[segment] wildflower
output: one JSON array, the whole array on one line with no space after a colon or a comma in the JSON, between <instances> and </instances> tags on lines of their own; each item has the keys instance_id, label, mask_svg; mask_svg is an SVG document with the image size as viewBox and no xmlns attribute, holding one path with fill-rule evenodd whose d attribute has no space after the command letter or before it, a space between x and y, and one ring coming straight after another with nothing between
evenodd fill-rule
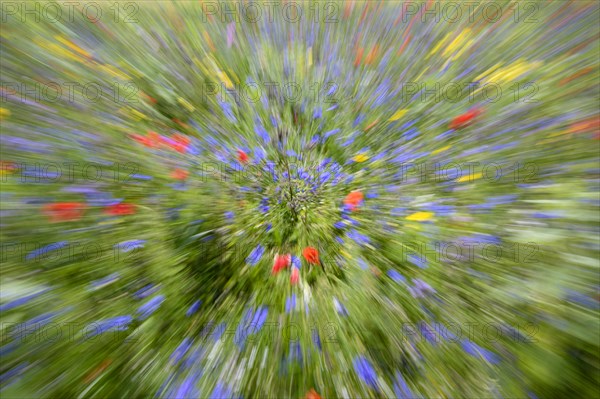
<instances>
[{"instance_id":1,"label":"wildflower","mask_svg":"<svg viewBox=\"0 0 600 399\"><path fill-rule=\"evenodd\" d=\"M186 313L186 316L189 317L193 314L196 313L202 303L202 301L201 300L197 300L189 307Z\"/></svg>"},{"instance_id":2,"label":"wildflower","mask_svg":"<svg viewBox=\"0 0 600 399\"><path fill-rule=\"evenodd\" d=\"M449 126L452 129L457 129L465 127L469 125L473 122L474 118L478 116L482 111L478 108L469 111L454 118L451 122Z\"/></svg>"},{"instance_id":3,"label":"wildflower","mask_svg":"<svg viewBox=\"0 0 600 399\"><path fill-rule=\"evenodd\" d=\"M417 256L413 255L410 255L407 257L410 262L422 269L428 268L427 267L427 263L426 258L421 258Z\"/></svg>"},{"instance_id":4,"label":"wildflower","mask_svg":"<svg viewBox=\"0 0 600 399\"><path fill-rule=\"evenodd\" d=\"M75 221L80 220L87 206L83 203L75 202L63 202L51 204L44 206L43 211L50 218L52 222L69 221Z\"/></svg>"},{"instance_id":5,"label":"wildflower","mask_svg":"<svg viewBox=\"0 0 600 399\"><path fill-rule=\"evenodd\" d=\"M433 294L437 291L427 283L420 279L414 279L413 281L414 287L409 287L409 291L414 298L424 298L426 295Z\"/></svg>"},{"instance_id":6,"label":"wildflower","mask_svg":"<svg viewBox=\"0 0 600 399\"><path fill-rule=\"evenodd\" d=\"M398 283L402 282L406 282L406 281L405 277L400 274L400 273L393 269L391 269L387 271L388 276L393 280Z\"/></svg>"},{"instance_id":7,"label":"wildflower","mask_svg":"<svg viewBox=\"0 0 600 399\"><path fill-rule=\"evenodd\" d=\"M338 299L335 297L333 297L333 301L334 305L335 308L338 313L339 314L343 316L348 316L348 312L344 305L340 303Z\"/></svg>"},{"instance_id":8,"label":"wildflower","mask_svg":"<svg viewBox=\"0 0 600 399\"><path fill-rule=\"evenodd\" d=\"M358 231L354 229L350 229L352 230L348 231L347 236L358 244L361 245L365 245L370 243L370 238L367 236L358 232Z\"/></svg>"},{"instance_id":9,"label":"wildflower","mask_svg":"<svg viewBox=\"0 0 600 399\"><path fill-rule=\"evenodd\" d=\"M96 280L91 282L92 289L95 290L99 289L108 285L118 280L120 277L119 273L114 273L102 279Z\"/></svg>"},{"instance_id":10,"label":"wildflower","mask_svg":"<svg viewBox=\"0 0 600 399\"><path fill-rule=\"evenodd\" d=\"M243 164L247 164L249 160L249 156L243 151L241 150L237 150L238 157L237 157L239 162Z\"/></svg>"},{"instance_id":11,"label":"wildflower","mask_svg":"<svg viewBox=\"0 0 600 399\"><path fill-rule=\"evenodd\" d=\"M296 294L292 294L291 296L286 299L286 303L285 308L286 313L289 313L295 309L296 305Z\"/></svg>"},{"instance_id":12,"label":"wildflower","mask_svg":"<svg viewBox=\"0 0 600 399\"><path fill-rule=\"evenodd\" d=\"M313 247L305 247L303 251L303 255L306 260L311 264L320 264L319 259L319 254L317 249Z\"/></svg>"},{"instance_id":13,"label":"wildflower","mask_svg":"<svg viewBox=\"0 0 600 399\"><path fill-rule=\"evenodd\" d=\"M398 399L409 399L415 397L414 395L408 386L405 380L402 375L398 372L396 372L395 377L395 381L393 385L394 393Z\"/></svg>"},{"instance_id":14,"label":"wildflower","mask_svg":"<svg viewBox=\"0 0 600 399\"><path fill-rule=\"evenodd\" d=\"M26 257L25 259L28 260L34 259L43 254L45 255L46 253L50 251L62 249L64 247L68 245L68 241L63 241L55 243L54 243L38 249L30 252Z\"/></svg>"},{"instance_id":15,"label":"wildflower","mask_svg":"<svg viewBox=\"0 0 600 399\"><path fill-rule=\"evenodd\" d=\"M4 312L6 311L25 304L48 291L50 290L48 289L44 289L44 290L22 297L7 303L3 305L0 305L0 312Z\"/></svg>"},{"instance_id":16,"label":"wildflower","mask_svg":"<svg viewBox=\"0 0 600 399\"><path fill-rule=\"evenodd\" d=\"M292 255L289 254L285 255L276 255L274 259L274 265L273 263L272 273L275 274L282 270L283 269L289 266L291 262L291 256Z\"/></svg>"},{"instance_id":17,"label":"wildflower","mask_svg":"<svg viewBox=\"0 0 600 399\"><path fill-rule=\"evenodd\" d=\"M234 41L235 31L235 24L236 23L232 22L227 25L227 46L229 49L232 45Z\"/></svg>"},{"instance_id":18,"label":"wildflower","mask_svg":"<svg viewBox=\"0 0 600 399\"><path fill-rule=\"evenodd\" d=\"M106 213L112 216L115 216L130 215L135 213L135 205L127 203L121 203L123 202L111 205L110 205L105 208L105 213Z\"/></svg>"},{"instance_id":19,"label":"wildflower","mask_svg":"<svg viewBox=\"0 0 600 399\"><path fill-rule=\"evenodd\" d=\"M290 283L293 285L297 284L299 279L299 272L298 268L294 267L293 266L290 279Z\"/></svg>"},{"instance_id":20,"label":"wildflower","mask_svg":"<svg viewBox=\"0 0 600 399\"><path fill-rule=\"evenodd\" d=\"M353 157L352 159L354 162L361 163L366 161L370 158L366 155L361 153Z\"/></svg>"},{"instance_id":21,"label":"wildflower","mask_svg":"<svg viewBox=\"0 0 600 399\"><path fill-rule=\"evenodd\" d=\"M109 331L122 331L127 330L129 325L133 320L132 316L127 315L125 316L120 316L108 319L102 320L98 322L94 323L96 328L92 336L103 333ZM91 330L88 327L86 330L87 331ZM86 332L86 336L89 337Z\"/></svg>"},{"instance_id":22,"label":"wildflower","mask_svg":"<svg viewBox=\"0 0 600 399\"><path fill-rule=\"evenodd\" d=\"M137 312L140 316L141 321L146 319L159 308L164 301L165 297L162 295L158 295L140 307Z\"/></svg>"},{"instance_id":23,"label":"wildflower","mask_svg":"<svg viewBox=\"0 0 600 399\"><path fill-rule=\"evenodd\" d=\"M320 395L313 389L312 389L306 394L305 399L322 399Z\"/></svg>"},{"instance_id":24,"label":"wildflower","mask_svg":"<svg viewBox=\"0 0 600 399\"><path fill-rule=\"evenodd\" d=\"M348 194L344 200L344 205L346 205L347 206L349 210L353 211L357 208L359 204L361 204L364 198L364 196L362 192L358 191L352 191L352 192Z\"/></svg>"},{"instance_id":25,"label":"wildflower","mask_svg":"<svg viewBox=\"0 0 600 399\"><path fill-rule=\"evenodd\" d=\"M377 389L377 376L370 362L363 356L359 356L354 359L353 363L355 371L361 380L365 383L372 388Z\"/></svg>"},{"instance_id":26,"label":"wildflower","mask_svg":"<svg viewBox=\"0 0 600 399\"><path fill-rule=\"evenodd\" d=\"M187 170L180 169L176 169L171 173L171 177L177 180L184 180L188 177L189 173Z\"/></svg>"},{"instance_id":27,"label":"wildflower","mask_svg":"<svg viewBox=\"0 0 600 399\"><path fill-rule=\"evenodd\" d=\"M481 347L475 344L471 341L466 339L462 339L461 345L464 351L470 355L476 357L482 357L488 362L494 364L498 363L500 359L496 354Z\"/></svg>"},{"instance_id":28,"label":"wildflower","mask_svg":"<svg viewBox=\"0 0 600 399\"><path fill-rule=\"evenodd\" d=\"M250 264L252 266L256 265L260 259L263 255L265 250L263 246L259 245L257 245L246 259L246 262Z\"/></svg>"},{"instance_id":29,"label":"wildflower","mask_svg":"<svg viewBox=\"0 0 600 399\"><path fill-rule=\"evenodd\" d=\"M217 384L209 397L209 399L224 399L231 398L233 393L230 387L224 386L222 382L217 383Z\"/></svg>"},{"instance_id":30,"label":"wildflower","mask_svg":"<svg viewBox=\"0 0 600 399\"><path fill-rule=\"evenodd\" d=\"M155 139L157 138L154 135L144 136L136 134L131 134L131 138L143 145L150 148L157 148L159 144Z\"/></svg>"},{"instance_id":31,"label":"wildflower","mask_svg":"<svg viewBox=\"0 0 600 399\"><path fill-rule=\"evenodd\" d=\"M151 295L157 291L158 291L159 287L155 286L152 285L152 284L148 284L133 294L133 296L137 299L143 299Z\"/></svg>"},{"instance_id":32,"label":"wildflower","mask_svg":"<svg viewBox=\"0 0 600 399\"><path fill-rule=\"evenodd\" d=\"M291 262L292 266L297 268L300 269L301 267L301 262L299 258L295 256L291 256Z\"/></svg>"},{"instance_id":33,"label":"wildflower","mask_svg":"<svg viewBox=\"0 0 600 399\"><path fill-rule=\"evenodd\" d=\"M431 220L435 214L432 212L416 212L406 217L406 220L413 221L419 221L419 222Z\"/></svg>"},{"instance_id":34,"label":"wildflower","mask_svg":"<svg viewBox=\"0 0 600 399\"><path fill-rule=\"evenodd\" d=\"M299 363L302 363L302 358L303 360L302 353L302 349L299 342L290 342L289 355L289 361L291 362L297 359Z\"/></svg>"},{"instance_id":35,"label":"wildflower","mask_svg":"<svg viewBox=\"0 0 600 399\"><path fill-rule=\"evenodd\" d=\"M135 249L142 248L143 248L146 241L147 240L141 240L137 239L139 240L132 240L126 241L119 243L114 246L115 249L119 248L122 252L129 252Z\"/></svg>"},{"instance_id":36,"label":"wildflower","mask_svg":"<svg viewBox=\"0 0 600 399\"><path fill-rule=\"evenodd\" d=\"M316 107L313 113L313 119L317 119L322 117L322 108L320 107Z\"/></svg>"},{"instance_id":37,"label":"wildflower","mask_svg":"<svg viewBox=\"0 0 600 399\"><path fill-rule=\"evenodd\" d=\"M186 337L175 350L170 357L171 361L178 363L185 355L190 348L192 344L192 341L188 338Z\"/></svg>"}]
</instances>

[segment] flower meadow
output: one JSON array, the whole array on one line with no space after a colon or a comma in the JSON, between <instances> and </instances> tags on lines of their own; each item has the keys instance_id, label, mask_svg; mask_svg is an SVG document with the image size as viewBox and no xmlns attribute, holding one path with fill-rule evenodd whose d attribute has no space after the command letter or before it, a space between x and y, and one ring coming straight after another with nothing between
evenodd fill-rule
<instances>
[{"instance_id":1,"label":"flower meadow","mask_svg":"<svg viewBox=\"0 0 600 399\"><path fill-rule=\"evenodd\" d=\"M591 1L518 2L273 2L151 1L145 2L2 2L1 7L1 276L0 394L5 398L599 398L600 223L599 4Z\"/></svg>"}]
</instances>

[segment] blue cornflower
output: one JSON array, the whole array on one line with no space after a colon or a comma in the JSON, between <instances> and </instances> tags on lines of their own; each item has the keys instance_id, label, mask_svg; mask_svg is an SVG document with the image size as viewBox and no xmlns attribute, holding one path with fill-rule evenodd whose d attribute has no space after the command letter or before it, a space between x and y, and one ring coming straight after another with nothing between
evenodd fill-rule
<instances>
[{"instance_id":1,"label":"blue cornflower","mask_svg":"<svg viewBox=\"0 0 600 399\"><path fill-rule=\"evenodd\" d=\"M335 134L339 133L341 130L340 128L336 128L336 129L331 130L325 133L324 134L324 139L326 139Z\"/></svg>"},{"instance_id":2,"label":"blue cornflower","mask_svg":"<svg viewBox=\"0 0 600 399\"><path fill-rule=\"evenodd\" d=\"M421 258L415 255L408 255L408 260L415 265L422 269L424 269L428 267L425 259L421 259Z\"/></svg>"},{"instance_id":3,"label":"blue cornflower","mask_svg":"<svg viewBox=\"0 0 600 399\"><path fill-rule=\"evenodd\" d=\"M102 279L92 281L91 284L93 290L98 289L103 287L119 279L120 277L119 273L112 273L112 274Z\"/></svg>"},{"instance_id":4,"label":"blue cornflower","mask_svg":"<svg viewBox=\"0 0 600 399\"><path fill-rule=\"evenodd\" d=\"M360 258L358 258L357 261L361 269L366 270L368 269L368 265L366 261L364 259Z\"/></svg>"},{"instance_id":5,"label":"blue cornflower","mask_svg":"<svg viewBox=\"0 0 600 399\"><path fill-rule=\"evenodd\" d=\"M297 257L293 255L291 257L291 262L292 266L297 268L300 269L301 267L301 260Z\"/></svg>"},{"instance_id":6,"label":"blue cornflower","mask_svg":"<svg viewBox=\"0 0 600 399\"><path fill-rule=\"evenodd\" d=\"M312 335L313 341L319 350L323 349L322 348L322 346L318 330L314 329L312 332Z\"/></svg>"},{"instance_id":7,"label":"blue cornflower","mask_svg":"<svg viewBox=\"0 0 600 399\"><path fill-rule=\"evenodd\" d=\"M286 313L289 313L295 309L296 305L296 294L292 294L291 296L286 299L286 304L285 308Z\"/></svg>"},{"instance_id":8,"label":"blue cornflower","mask_svg":"<svg viewBox=\"0 0 600 399\"><path fill-rule=\"evenodd\" d=\"M344 305L340 303L336 297L333 298L334 306L335 308L338 313L339 314L343 316L348 316L348 312Z\"/></svg>"},{"instance_id":9,"label":"blue cornflower","mask_svg":"<svg viewBox=\"0 0 600 399\"><path fill-rule=\"evenodd\" d=\"M155 292L160 288L155 286L152 285L152 284L148 284L142 288L134 293L133 296L137 299L142 299L147 297Z\"/></svg>"},{"instance_id":10,"label":"blue cornflower","mask_svg":"<svg viewBox=\"0 0 600 399\"><path fill-rule=\"evenodd\" d=\"M415 397L414 395L408 386L402 375L398 372L396 372L395 377L395 381L393 385L394 393L398 399L410 399Z\"/></svg>"},{"instance_id":11,"label":"blue cornflower","mask_svg":"<svg viewBox=\"0 0 600 399\"><path fill-rule=\"evenodd\" d=\"M256 265L263 255L265 250L264 247L259 244L260 245L257 245L246 259L246 263L250 264L252 266Z\"/></svg>"},{"instance_id":12,"label":"blue cornflower","mask_svg":"<svg viewBox=\"0 0 600 399\"><path fill-rule=\"evenodd\" d=\"M351 229L347 234L348 237L360 245L370 244L370 238L367 236L360 233L356 230L355 229Z\"/></svg>"},{"instance_id":13,"label":"blue cornflower","mask_svg":"<svg viewBox=\"0 0 600 399\"><path fill-rule=\"evenodd\" d=\"M53 251L61 249L68 245L68 241L60 241L62 242L57 242L38 249L31 252L26 256L26 260L30 260L35 258L50 251Z\"/></svg>"},{"instance_id":14,"label":"blue cornflower","mask_svg":"<svg viewBox=\"0 0 600 399\"><path fill-rule=\"evenodd\" d=\"M358 356L354 359L353 363L355 371L361 380L366 384L374 389L377 389L377 376L370 362L363 356Z\"/></svg>"},{"instance_id":15,"label":"blue cornflower","mask_svg":"<svg viewBox=\"0 0 600 399\"><path fill-rule=\"evenodd\" d=\"M201 300L197 300L189 307L186 313L186 316L189 317L197 311L202 303L202 301Z\"/></svg>"},{"instance_id":16,"label":"blue cornflower","mask_svg":"<svg viewBox=\"0 0 600 399\"><path fill-rule=\"evenodd\" d=\"M97 322L96 330L92 336L103 333L109 331L123 331L128 329L129 325L133 320L132 316L128 315L123 316L118 316L113 318L102 320ZM85 336L89 338L89 334Z\"/></svg>"},{"instance_id":17,"label":"blue cornflower","mask_svg":"<svg viewBox=\"0 0 600 399\"><path fill-rule=\"evenodd\" d=\"M320 107L316 107L313 113L313 119L317 119L322 117L322 108Z\"/></svg>"},{"instance_id":18,"label":"blue cornflower","mask_svg":"<svg viewBox=\"0 0 600 399\"><path fill-rule=\"evenodd\" d=\"M262 125L258 124L255 127L255 131L258 136L265 142L263 143L268 143L270 142L270 138L269 134Z\"/></svg>"},{"instance_id":19,"label":"blue cornflower","mask_svg":"<svg viewBox=\"0 0 600 399\"><path fill-rule=\"evenodd\" d=\"M191 346L192 342L187 336L175 350L170 357L170 359L176 363L180 361L185 355Z\"/></svg>"},{"instance_id":20,"label":"blue cornflower","mask_svg":"<svg viewBox=\"0 0 600 399\"><path fill-rule=\"evenodd\" d=\"M293 361L297 359L299 363L302 363L302 359L303 360L301 347L299 342L295 341L297 342L290 342L289 361Z\"/></svg>"},{"instance_id":21,"label":"blue cornflower","mask_svg":"<svg viewBox=\"0 0 600 399\"><path fill-rule=\"evenodd\" d=\"M139 316L141 320L145 320L147 318L159 308L165 299L164 295L157 295L149 301L140 307L139 306L137 313L141 316Z\"/></svg>"},{"instance_id":22,"label":"blue cornflower","mask_svg":"<svg viewBox=\"0 0 600 399\"><path fill-rule=\"evenodd\" d=\"M41 295L50 290L49 288L43 290L36 293L25 296L12 301L0 306L0 312L4 312L27 303L37 297Z\"/></svg>"},{"instance_id":23,"label":"blue cornflower","mask_svg":"<svg viewBox=\"0 0 600 399\"><path fill-rule=\"evenodd\" d=\"M229 399L231 398L233 393L231 387L225 385L221 382L219 382L215 387L210 396L209 399Z\"/></svg>"},{"instance_id":24,"label":"blue cornflower","mask_svg":"<svg viewBox=\"0 0 600 399\"><path fill-rule=\"evenodd\" d=\"M391 269L387 271L388 276L397 283L406 282L406 280L404 276L402 275L397 271L393 269Z\"/></svg>"},{"instance_id":25,"label":"blue cornflower","mask_svg":"<svg viewBox=\"0 0 600 399\"><path fill-rule=\"evenodd\" d=\"M500 360L498 356L494 353L485 349L466 339L462 339L461 344L463 350L470 355L476 357L482 357L488 362L493 364L497 364Z\"/></svg>"},{"instance_id":26,"label":"blue cornflower","mask_svg":"<svg viewBox=\"0 0 600 399\"><path fill-rule=\"evenodd\" d=\"M137 239L139 240L132 240L126 241L116 244L115 244L114 248L117 249L117 248L126 253L139 248L143 248L145 243L146 243L146 240L141 240Z\"/></svg>"}]
</instances>

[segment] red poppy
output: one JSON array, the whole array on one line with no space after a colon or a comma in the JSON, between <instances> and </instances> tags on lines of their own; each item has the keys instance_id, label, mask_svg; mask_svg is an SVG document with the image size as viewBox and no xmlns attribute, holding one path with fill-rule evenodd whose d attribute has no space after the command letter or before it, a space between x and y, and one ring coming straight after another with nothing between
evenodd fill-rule
<instances>
[{"instance_id":1,"label":"red poppy","mask_svg":"<svg viewBox=\"0 0 600 399\"><path fill-rule=\"evenodd\" d=\"M298 268L294 267L292 267L292 270L290 279L290 283L293 285L297 284L299 279L299 272Z\"/></svg>"},{"instance_id":2,"label":"red poppy","mask_svg":"<svg viewBox=\"0 0 600 399\"><path fill-rule=\"evenodd\" d=\"M151 137L139 135L137 134L132 134L131 137L138 142L143 145L147 147L151 147L152 148L157 147L158 143L154 142Z\"/></svg>"},{"instance_id":3,"label":"red poppy","mask_svg":"<svg viewBox=\"0 0 600 399\"><path fill-rule=\"evenodd\" d=\"M14 162L8 161L0 161L0 169L2 172L11 173L17 169L17 167Z\"/></svg>"},{"instance_id":4,"label":"red poppy","mask_svg":"<svg viewBox=\"0 0 600 399\"><path fill-rule=\"evenodd\" d=\"M306 395L305 399L322 399L320 395L313 389L311 389Z\"/></svg>"},{"instance_id":5,"label":"red poppy","mask_svg":"<svg viewBox=\"0 0 600 399\"><path fill-rule=\"evenodd\" d=\"M79 220L83 215L86 206L84 203L72 202L63 202L59 203L49 204L43 207L43 211L53 222L64 221L72 221Z\"/></svg>"},{"instance_id":6,"label":"red poppy","mask_svg":"<svg viewBox=\"0 0 600 399\"><path fill-rule=\"evenodd\" d=\"M171 137L172 141L169 142L169 146L173 149L178 152L183 153L187 152L191 142L190 138L182 134L175 134Z\"/></svg>"},{"instance_id":7,"label":"red poppy","mask_svg":"<svg viewBox=\"0 0 600 399\"><path fill-rule=\"evenodd\" d=\"M183 144L183 145L187 146L191 143L191 139L189 137L182 134L177 133L172 136L172 139L179 143Z\"/></svg>"},{"instance_id":8,"label":"red poppy","mask_svg":"<svg viewBox=\"0 0 600 399\"><path fill-rule=\"evenodd\" d=\"M238 159L241 163L245 164L248 162L249 158L247 154L243 151L241 150L237 150L238 155Z\"/></svg>"},{"instance_id":9,"label":"red poppy","mask_svg":"<svg viewBox=\"0 0 600 399\"><path fill-rule=\"evenodd\" d=\"M106 213L113 216L130 215L135 213L135 205L127 203L119 203L117 204L111 205L106 207L105 209L105 213Z\"/></svg>"},{"instance_id":10,"label":"red poppy","mask_svg":"<svg viewBox=\"0 0 600 399\"><path fill-rule=\"evenodd\" d=\"M364 49L361 47L359 48L358 48L356 56L354 62L354 67L358 67L360 64L361 60L363 56Z\"/></svg>"},{"instance_id":11,"label":"red poppy","mask_svg":"<svg viewBox=\"0 0 600 399\"><path fill-rule=\"evenodd\" d=\"M272 269L272 273L275 274L282 270L283 269L289 266L291 262L291 256L292 255L289 254L285 255L276 255L274 261L273 267Z\"/></svg>"},{"instance_id":12,"label":"red poppy","mask_svg":"<svg viewBox=\"0 0 600 399\"><path fill-rule=\"evenodd\" d=\"M112 362L112 360L111 359L107 359L103 362L95 369L85 377L85 383L89 383L96 379Z\"/></svg>"},{"instance_id":13,"label":"red poppy","mask_svg":"<svg viewBox=\"0 0 600 399\"><path fill-rule=\"evenodd\" d=\"M171 177L178 180L184 180L188 177L189 173L187 170L179 169L175 169L175 170L171 172Z\"/></svg>"},{"instance_id":14,"label":"red poppy","mask_svg":"<svg viewBox=\"0 0 600 399\"><path fill-rule=\"evenodd\" d=\"M473 122L474 118L478 116L482 112L479 108L475 108L471 110L454 118L451 122L449 127L454 130L465 127L469 125Z\"/></svg>"},{"instance_id":15,"label":"red poppy","mask_svg":"<svg viewBox=\"0 0 600 399\"><path fill-rule=\"evenodd\" d=\"M362 201L363 201L364 197L363 193L359 191L353 191L348 194L344 200L344 204L348 206L351 211L354 211Z\"/></svg>"},{"instance_id":16,"label":"red poppy","mask_svg":"<svg viewBox=\"0 0 600 399\"><path fill-rule=\"evenodd\" d=\"M318 250L312 247L305 247L303 251L303 255L304 257L309 263L314 264L319 264L319 255Z\"/></svg>"}]
</instances>

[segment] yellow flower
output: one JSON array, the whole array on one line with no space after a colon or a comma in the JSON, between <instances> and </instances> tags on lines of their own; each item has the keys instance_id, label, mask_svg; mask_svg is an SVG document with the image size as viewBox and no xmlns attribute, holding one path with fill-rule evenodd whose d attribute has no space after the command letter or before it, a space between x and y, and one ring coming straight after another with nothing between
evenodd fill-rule
<instances>
[{"instance_id":1,"label":"yellow flower","mask_svg":"<svg viewBox=\"0 0 600 399\"><path fill-rule=\"evenodd\" d=\"M73 50L82 55L89 58L91 57L91 54L88 52L67 39L60 36L55 36L55 39L58 41L62 44L68 47L72 50Z\"/></svg>"},{"instance_id":2,"label":"yellow flower","mask_svg":"<svg viewBox=\"0 0 600 399\"><path fill-rule=\"evenodd\" d=\"M195 109L192 104L191 105L188 101L181 97L179 97L178 100L178 102L186 108L189 110L187 111L193 112Z\"/></svg>"},{"instance_id":3,"label":"yellow flower","mask_svg":"<svg viewBox=\"0 0 600 399\"><path fill-rule=\"evenodd\" d=\"M449 145L444 147L443 147L437 150L432 151L432 153L430 154L434 155L441 152L445 151L451 148L451 145Z\"/></svg>"},{"instance_id":4,"label":"yellow flower","mask_svg":"<svg viewBox=\"0 0 600 399\"><path fill-rule=\"evenodd\" d=\"M468 175L460 177L457 181L457 182L461 182L472 181L478 179L482 177L482 173L480 172L472 175Z\"/></svg>"},{"instance_id":5,"label":"yellow flower","mask_svg":"<svg viewBox=\"0 0 600 399\"><path fill-rule=\"evenodd\" d=\"M406 220L413 221L420 221L418 222L431 220L434 216L435 214L432 212L416 212L406 217Z\"/></svg>"},{"instance_id":6,"label":"yellow flower","mask_svg":"<svg viewBox=\"0 0 600 399\"><path fill-rule=\"evenodd\" d=\"M11 115L11 113L9 109L4 108L0 108L0 120L2 120Z\"/></svg>"},{"instance_id":7,"label":"yellow flower","mask_svg":"<svg viewBox=\"0 0 600 399\"><path fill-rule=\"evenodd\" d=\"M363 162L369 159L369 157L367 155L363 154L359 154L352 158L356 162Z\"/></svg>"},{"instance_id":8,"label":"yellow flower","mask_svg":"<svg viewBox=\"0 0 600 399\"><path fill-rule=\"evenodd\" d=\"M409 111L406 109L400 109L388 120L391 121L395 121L399 119L407 113Z\"/></svg>"},{"instance_id":9,"label":"yellow flower","mask_svg":"<svg viewBox=\"0 0 600 399\"><path fill-rule=\"evenodd\" d=\"M221 81L222 82L223 82L228 89L232 89L233 87L233 85L231 81L227 75L222 71L218 71L217 74L217 75Z\"/></svg>"}]
</instances>

